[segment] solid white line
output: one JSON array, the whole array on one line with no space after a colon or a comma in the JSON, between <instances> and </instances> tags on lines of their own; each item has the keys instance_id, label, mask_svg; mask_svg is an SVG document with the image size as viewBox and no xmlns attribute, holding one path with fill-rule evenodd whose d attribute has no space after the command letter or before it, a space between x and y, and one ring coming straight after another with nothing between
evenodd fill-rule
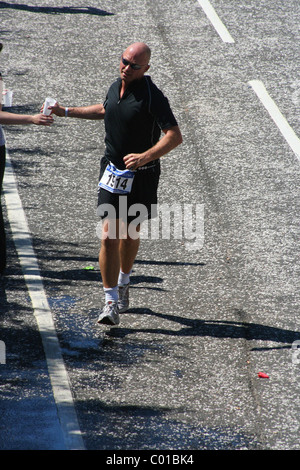
<instances>
[{"instance_id":1,"label":"solid white line","mask_svg":"<svg viewBox=\"0 0 300 470\"><path fill-rule=\"evenodd\" d=\"M28 226L26 216L23 209L21 200L18 193L16 180L8 151L7 158L4 181L4 191L8 217L12 232L14 241L26 283L32 303L36 320L43 344L54 397L56 403L57 411L65 441L65 446L67 450L84 450L84 446L78 422L70 387L68 376L63 359L51 312L44 289Z\"/></svg>"},{"instance_id":2,"label":"solid white line","mask_svg":"<svg viewBox=\"0 0 300 470\"><path fill-rule=\"evenodd\" d=\"M211 4L208 0L198 0L198 2L204 11L210 21L223 41L224 42L229 43L233 43L235 42L225 26L220 19L215 10Z\"/></svg>"},{"instance_id":3,"label":"solid white line","mask_svg":"<svg viewBox=\"0 0 300 470\"><path fill-rule=\"evenodd\" d=\"M250 86L251 86L262 103L275 123L285 139L295 154L300 162L300 140L285 118L280 111L276 104L270 96L267 91L264 85L261 81L257 80L253 80L248 82Z\"/></svg>"}]
</instances>

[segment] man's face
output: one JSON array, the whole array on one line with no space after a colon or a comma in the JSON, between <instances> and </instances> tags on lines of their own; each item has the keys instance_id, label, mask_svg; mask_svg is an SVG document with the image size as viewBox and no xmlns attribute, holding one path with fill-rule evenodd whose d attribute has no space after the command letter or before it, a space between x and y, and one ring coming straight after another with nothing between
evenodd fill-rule
<instances>
[{"instance_id":1,"label":"man's face","mask_svg":"<svg viewBox=\"0 0 300 470\"><path fill-rule=\"evenodd\" d=\"M121 58L120 65L120 73L122 81L124 81L126 85L129 85L132 81L141 79L146 71L150 68L147 61L147 55L139 53L133 49L127 49L123 54Z\"/></svg>"}]
</instances>

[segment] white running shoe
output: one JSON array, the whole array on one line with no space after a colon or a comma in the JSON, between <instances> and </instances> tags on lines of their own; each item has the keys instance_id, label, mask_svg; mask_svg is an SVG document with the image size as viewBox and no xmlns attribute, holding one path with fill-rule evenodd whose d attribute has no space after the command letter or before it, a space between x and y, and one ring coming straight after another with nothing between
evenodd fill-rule
<instances>
[{"instance_id":1,"label":"white running shoe","mask_svg":"<svg viewBox=\"0 0 300 470\"><path fill-rule=\"evenodd\" d=\"M114 325L118 325L120 322L119 315L119 311L118 304L115 302L110 301L105 304L103 311L101 312L97 321L98 324Z\"/></svg>"}]
</instances>

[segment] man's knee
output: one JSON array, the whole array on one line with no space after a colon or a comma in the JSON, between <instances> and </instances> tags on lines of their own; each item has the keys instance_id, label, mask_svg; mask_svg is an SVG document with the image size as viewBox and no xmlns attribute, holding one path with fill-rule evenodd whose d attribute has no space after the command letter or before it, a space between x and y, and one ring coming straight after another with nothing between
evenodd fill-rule
<instances>
[{"instance_id":1,"label":"man's knee","mask_svg":"<svg viewBox=\"0 0 300 470\"><path fill-rule=\"evenodd\" d=\"M119 227L118 220L104 219L102 222L101 240L102 242L106 241L109 243L115 241L119 239Z\"/></svg>"}]
</instances>

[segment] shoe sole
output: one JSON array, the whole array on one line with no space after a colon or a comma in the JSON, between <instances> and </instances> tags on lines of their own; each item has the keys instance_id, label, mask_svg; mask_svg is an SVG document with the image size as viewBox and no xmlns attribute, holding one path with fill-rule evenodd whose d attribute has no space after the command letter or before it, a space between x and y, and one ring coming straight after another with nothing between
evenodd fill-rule
<instances>
[{"instance_id":1,"label":"shoe sole","mask_svg":"<svg viewBox=\"0 0 300 470\"><path fill-rule=\"evenodd\" d=\"M102 324L112 326L116 326L120 323L119 322L117 323L113 322L110 318L106 316L101 319L97 321L97 324Z\"/></svg>"}]
</instances>

